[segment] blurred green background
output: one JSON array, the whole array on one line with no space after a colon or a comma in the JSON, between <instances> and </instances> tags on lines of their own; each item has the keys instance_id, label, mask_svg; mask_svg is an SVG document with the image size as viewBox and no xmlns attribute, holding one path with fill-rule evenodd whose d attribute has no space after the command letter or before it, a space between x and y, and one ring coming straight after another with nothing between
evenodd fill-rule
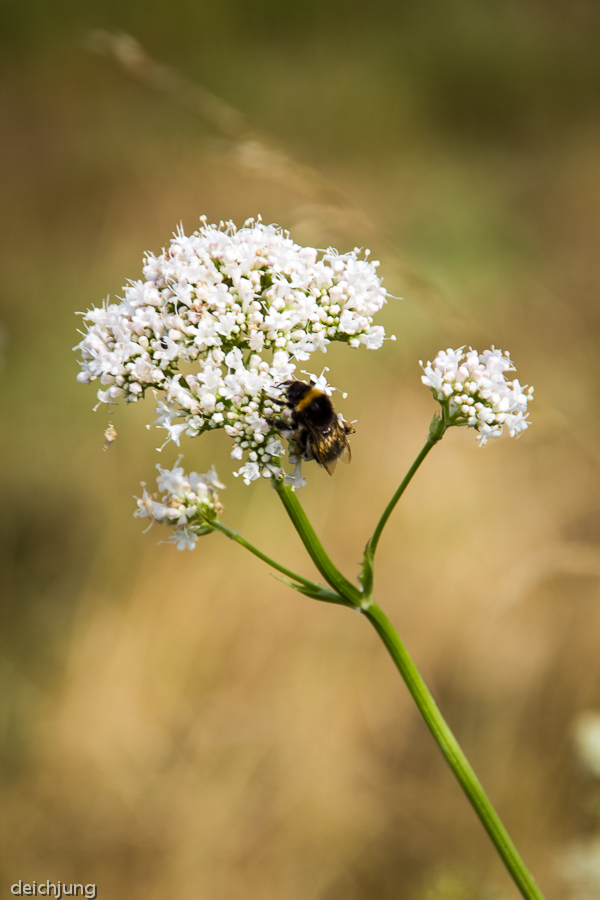
<instances>
[{"instance_id":1,"label":"blurred green background","mask_svg":"<svg viewBox=\"0 0 600 900\"><path fill-rule=\"evenodd\" d=\"M140 480L153 481L155 462L172 465L178 449L154 450L163 438L143 426L153 418L152 402L110 413L119 439L103 453L107 411L92 412L95 391L75 383L76 310L86 310L140 275L143 251L160 251L179 222L192 231L203 212L210 221L261 214L314 246L370 246L393 295L380 320L399 339L375 354L336 347L310 365L350 394L340 409L357 423L352 465L330 478L312 465L301 499L332 556L351 575L380 510L422 445L434 403L420 383L418 361L462 344L511 350L522 383L535 383L534 425L517 445L506 438L480 451L472 432L452 431L427 461L390 523L380 548L379 600L400 630L521 851L550 898L600 898L600 856L591 849L600 821L599 784L576 756L571 733L581 711L600 708L600 459L599 442L600 8L590 0L477 3L465 0L380 3L153 0L5 0L1 14L2 363L3 607L4 894L15 880L97 883L99 898L237 900L503 900L517 895L375 636L358 616L293 595L244 551L214 534L191 553L179 553L131 516ZM182 446L187 468L203 472L213 461L226 484L224 520L294 569L313 573L268 483L246 487L232 478L226 439L216 434ZM123 37L111 43L98 29L133 34L160 69ZM566 864L576 847L584 864Z\"/></svg>"}]
</instances>

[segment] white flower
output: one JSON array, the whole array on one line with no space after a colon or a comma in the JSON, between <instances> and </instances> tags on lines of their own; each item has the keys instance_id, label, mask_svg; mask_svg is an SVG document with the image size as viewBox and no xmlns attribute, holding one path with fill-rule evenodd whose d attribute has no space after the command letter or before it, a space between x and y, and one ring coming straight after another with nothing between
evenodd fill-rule
<instances>
[{"instance_id":1,"label":"white flower","mask_svg":"<svg viewBox=\"0 0 600 900\"><path fill-rule=\"evenodd\" d=\"M247 453L247 462L238 470L246 483L274 473L282 478L280 432L265 420L277 417L271 399L280 383L294 377L297 362L307 360L317 349L325 352L332 341L375 349L383 345L384 329L373 324L373 318L386 301L386 293L377 275L376 264L359 257L357 248L343 256L331 249L323 253L296 245L286 232L276 226L249 219L239 231L231 222L217 228L202 219L202 228L188 237L180 229L162 255L146 254L142 280L128 283L122 301L91 309L84 316L88 330L77 348L82 352L80 382L99 381L104 388L98 391L99 403L113 403L123 396L127 402L138 402L148 388L164 390L164 399L158 403L156 424L167 432L167 439L179 444L182 435L196 436L214 428L223 428L234 442L232 457L241 460ZM183 378L179 368L182 362L196 368Z\"/></svg>"},{"instance_id":2,"label":"white flower","mask_svg":"<svg viewBox=\"0 0 600 900\"><path fill-rule=\"evenodd\" d=\"M133 514L141 518L151 518L151 524L155 522L177 526L169 540L175 542L179 550L193 549L199 536L209 533L213 530L210 523L223 511L215 489L225 487L219 481L214 468L202 475L193 472L187 475L179 464L180 456L171 470L157 466L159 473L157 480L158 490L163 493L161 499L157 500L144 489L142 497L137 499L138 510Z\"/></svg>"},{"instance_id":3,"label":"white flower","mask_svg":"<svg viewBox=\"0 0 600 900\"><path fill-rule=\"evenodd\" d=\"M597 835L572 843L559 859L560 868L570 890L568 896L576 900L595 900L600 894L600 837Z\"/></svg>"},{"instance_id":4,"label":"white flower","mask_svg":"<svg viewBox=\"0 0 600 900\"><path fill-rule=\"evenodd\" d=\"M180 528L176 528L171 536L170 535L169 541L175 543L179 551L187 549L193 550L198 539L198 535L193 532L190 528L184 526Z\"/></svg>"},{"instance_id":5,"label":"white flower","mask_svg":"<svg viewBox=\"0 0 600 900\"><path fill-rule=\"evenodd\" d=\"M582 763L595 777L600 778L600 711L587 711L579 714L574 724L573 733L577 753Z\"/></svg>"},{"instance_id":6,"label":"white flower","mask_svg":"<svg viewBox=\"0 0 600 900\"><path fill-rule=\"evenodd\" d=\"M248 462L235 473L236 476L242 476L245 484L249 484L254 481L260 478L261 472L258 463L254 461Z\"/></svg>"},{"instance_id":7,"label":"white flower","mask_svg":"<svg viewBox=\"0 0 600 900\"><path fill-rule=\"evenodd\" d=\"M505 424L511 437L520 435L529 426L527 408L528 404L533 398L533 387L522 388L517 379L507 382L504 372L515 371L510 355L492 347L480 355L470 347L466 353L463 348L440 351L433 363L421 364L425 373L421 381L428 386L444 410L447 425L467 425L476 429L482 446L491 438L500 437Z\"/></svg>"},{"instance_id":8,"label":"white flower","mask_svg":"<svg viewBox=\"0 0 600 900\"><path fill-rule=\"evenodd\" d=\"M304 487L306 483L301 471L301 460L297 460L293 473L285 476L285 483L291 485L294 490Z\"/></svg>"}]
</instances>

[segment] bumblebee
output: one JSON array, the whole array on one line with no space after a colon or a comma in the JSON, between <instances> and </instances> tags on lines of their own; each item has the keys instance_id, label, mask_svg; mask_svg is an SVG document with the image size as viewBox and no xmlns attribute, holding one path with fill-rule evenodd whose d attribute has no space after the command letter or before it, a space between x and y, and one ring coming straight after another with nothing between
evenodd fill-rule
<instances>
[{"instance_id":1,"label":"bumblebee","mask_svg":"<svg viewBox=\"0 0 600 900\"><path fill-rule=\"evenodd\" d=\"M347 436L354 432L352 425L336 414L330 397L315 386L313 382L309 384L296 380L289 380L278 386L285 389L282 398L271 398L273 402L289 409L290 421L267 419L269 423L281 431L292 431L298 455L307 460L315 459L331 476L338 461L350 462L351 454Z\"/></svg>"}]
</instances>

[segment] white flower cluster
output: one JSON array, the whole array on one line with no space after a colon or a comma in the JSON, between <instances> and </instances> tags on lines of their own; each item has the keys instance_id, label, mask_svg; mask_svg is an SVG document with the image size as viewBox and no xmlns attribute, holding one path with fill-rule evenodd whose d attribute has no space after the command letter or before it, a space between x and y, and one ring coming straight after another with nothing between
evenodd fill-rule
<instances>
[{"instance_id":1,"label":"white flower cluster","mask_svg":"<svg viewBox=\"0 0 600 900\"><path fill-rule=\"evenodd\" d=\"M158 488L162 495L161 499L157 500L144 489L142 498L137 499L138 508L135 514L141 518L149 517L152 523L156 522L175 526L175 531L169 539L177 545L178 550L193 549L199 536L210 533L212 529L210 523L223 511L215 489L225 487L219 481L214 468L205 474L190 473L188 476L179 465L180 457L171 471L157 466L159 473L157 480Z\"/></svg>"},{"instance_id":2,"label":"white flower cluster","mask_svg":"<svg viewBox=\"0 0 600 900\"><path fill-rule=\"evenodd\" d=\"M518 436L529 426L527 408L528 402L533 399L533 387L521 387L518 380L507 381L504 372L516 370L508 354L492 347L480 355L470 347L466 353L463 348L440 351L433 363L421 364L424 370L422 382L428 386L447 414L448 424L471 426L479 432L478 438L483 446L490 438L500 437L506 424L511 437Z\"/></svg>"},{"instance_id":3,"label":"white flower cluster","mask_svg":"<svg viewBox=\"0 0 600 900\"><path fill-rule=\"evenodd\" d=\"M282 229L249 219L239 231L232 223L208 226L203 216L201 229L188 237L179 229L167 250L157 257L148 253L143 270L145 280L126 285L124 300L89 310L84 316L88 330L78 347L83 355L78 380L86 384L97 379L105 388L98 391L99 402L137 401L149 387L165 391L156 422L177 445L182 434L194 437L210 429L224 428L234 441L233 458L242 459L246 451L249 459L239 472L247 483L263 475L281 475L279 458L283 450L278 431L264 419L274 414L268 393L293 375L297 364L335 340L375 350L383 345L384 329L372 323L387 298L376 271L377 263L358 256L358 249L341 256L331 249L321 254L316 249L295 244ZM196 364L189 375L179 371L180 364Z\"/></svg>"},{"instance_id":4,"label":"white flower cluster","mask_svg":"<svg viewBox=\"0 0 600 900\"><path fill-rule=\"evenodd\" d=\"M572 900L596 900L600 895L600 836L595 835L572 843L559 858L559 867L567 884L567 892L565 896Z\"/></svg>"},{"instance_id":5,"label":"white flower cluster","mask_svg":"<svg viewBox=\"0 0 600 900\"><path fill-rule=\"evenodd\" d=\"M573 733L576 751L580 761L590 774L600 779L600 712L589 710L579 714L574 724Z\"/></svg>"}]
</instances>

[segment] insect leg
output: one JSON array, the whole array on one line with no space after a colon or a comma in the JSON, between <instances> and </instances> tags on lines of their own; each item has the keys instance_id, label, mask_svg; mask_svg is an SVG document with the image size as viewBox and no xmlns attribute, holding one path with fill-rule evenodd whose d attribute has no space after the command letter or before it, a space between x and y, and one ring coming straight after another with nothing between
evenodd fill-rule
<instances>
[{"instance_id":1,"label":"insect leg","mask_svg":"<svg viewBox=\"0 0 600 900\"><path fill-rule=\"evenodd\" d=\"M270 425L280 431L292 431L295 429L291 423L267 417L265 417L265 421Z\"/></svg>"}]
</instances>

